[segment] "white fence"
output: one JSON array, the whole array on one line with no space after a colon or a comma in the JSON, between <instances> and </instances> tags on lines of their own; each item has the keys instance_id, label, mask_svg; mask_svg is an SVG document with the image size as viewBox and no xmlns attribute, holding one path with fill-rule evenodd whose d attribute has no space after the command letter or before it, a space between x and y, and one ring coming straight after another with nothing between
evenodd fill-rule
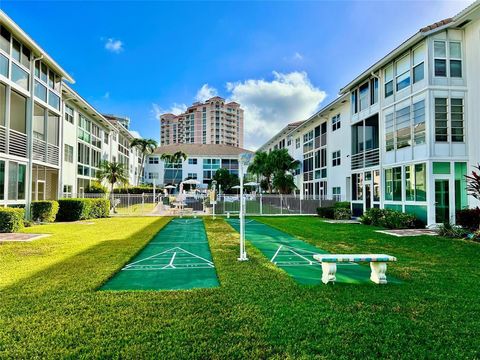
<instances>
[{"instance_id":1,"label":"white fence","mask_svg":"<svg viewBox=\"0 0 480 360\"><path fill-rule=\"evenodd\" d=\"M220 216L238 214L240 209L240 195L219 195L213 203L210 198L204 194L184 195L180 197L148 194L100 194L82 193L75 196L66 193L64 197L95 198L108 198L115 207L116 214L134 216L153 215L162 216L182 214L209 215L214 213ZM245 194L245 207L247 216L261 215L265 216L288 215L316 215L318 207L332 206L335 201L311 196L279 195Z\"/></svg>"}]
</instances>

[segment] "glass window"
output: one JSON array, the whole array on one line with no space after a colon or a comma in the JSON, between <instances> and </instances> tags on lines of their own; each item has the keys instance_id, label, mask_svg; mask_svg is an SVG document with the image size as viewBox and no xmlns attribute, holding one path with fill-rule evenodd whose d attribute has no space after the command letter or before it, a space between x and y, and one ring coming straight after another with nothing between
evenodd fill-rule
<instances>
[{"instance_id":1,"label":"glass window","mask_svg":"<svg viewBox=\"0 0 480 360\"><path fill-rule=\"evenodd\" d=\"M45 65L42 61L41 66L41 71L40 78L43 82L47 83L47 74L48 70L46 64Z\"/></svg>"},{"instance_id":2,"label":"glass window","mask_svg":"<svg viewBox=\"0 0 480 360\"><path fill-rule=\"evenodd\" d=\"M363 174L352 174L352 200L363 200Z\"/></svg>"},{"instance_id":3,"label":"glass window","mask_svg":"<svg viewBox=\"0 0 480 360\"><path fill-rule=\"evenodd\" d=\"M396 83L396 87L397 91L399 91L409 86L410 84L410 58L407 54L407 56L405 56L401 59L397 61L396 66L396 76L397 74Z\"/></svg>"},{"instance_id":4,"label":"glass window","mask_svg":"<svg viewBox=\"0 0 480 360\"><path fill-rule=\"evenodd\" d=\"M36 80L35 79L34 86L34 93L36 97L45 102L47 102L47 88L39 82Z\"/></svg>"},{"instance_id":5,"label":"glass window","mask_svg":"<svg viewBox=\"0 0 480 360\"><path fill-rule=\"evenodd\" d=\"M54 88L55 78L55 74L50 70L48 74L48 85L50 88Z\"/></svg>"},{"instance_id":6,"label":"glass window","mask_svg":"<svg viewBox=\"0 0 480 360\"><path fill-rule=\"evenodd\" d=\"M27 101L25 97L13 91L11 93L10 122L10 127L11 129L22 133L26 133L26 105Z\"/></svg>"},{"instance_id":7,"label":"glass window","mask_svg":"<svg viewBox=\"0 0 480 360\"><path fill-rule=\"evenodd\" d=\"M414 201L415 197L415 191L414 170L414 166L412 165L408 165L406 166L405 167L405 185L406 197L406 201Z\"/></svg>"},{"instance_id":8,"label":"glass window","mask_svg":"<svg viewBox=\"0 0 480 360\"><path fill-rule=\"evenodd\" d=\"M378 84L378 79L376 78L370 80L370 104L372 105L378 102L378 91L379 93Z\"/></svg>"},{"instance_id":9,"label":"glass window","mask_svg":"<svg viewBox=\"0 0 480 360\"><path fill-rule=\"evenodd\" d=\"M5 198L5 162L0 160L0 200L4 200Z\"/></svg>"},{"instance_id":10,"label":"glass window","mask_svg":"<svg viewBox=\"0 0 480 360\"><path fill-rule=\"evenodd\" d=\"M338 114L333 117L332 118L332 131L336 131L336 130L340 129L341 125L341 123L340 114Z\"/></svg>"},{"instance_id":11,"label":"glass window","mask_svg":"<svg viewBox=\"0 0 480 360\"><path fill-rule=\"evenodd\" d=\"M21 45L17 40L13 39L12 44L12 56L15 60L20 61L21 57Z\"/></svg>"},{"instance_id":12,"label":"glass window","mask_svg":"<svg viewBox=\"0 0 480 360\"><path fill-rule=\"evenodd\" d=\"M33 134L34 138L41 140L45 140L45 109L35 104L34 108L33 129Z\"/></svg>"},{"instance_id":13,"label":"glass window","mask_svg":"<svg viewBox=\"0 0 480 360\"><path fill-rule=\"evenodd\" d=\"M3 76L8 78L9 62L8 58L3 55L0 54L0 75L4 75Z\"/></svg>"},{"instance_id":14,"label":"glass window","mask_svg":"<svg viewBox=\"0 0 480 360\"><path fill-rule=\"evenodd\" d=\"M461 47L461 43L459 42L450 42L449 45L450 54L450 58L455 58L460 59L462 58Z\"/></svg>"},{"instance_id":15,"label":"glass window","mask_svg":"<svg viewBox=\"0 0 480 360\"><path fill-rule=\"evenodd\" d=\"M64 161L66 162L73 163L73 159L74 153L73 155L74 150L73 147L67 144L64 144Z\"/></svg>"},{"instance_id":16,"label":"glass window","mask_svg":"<svg viewBox=\"0 0 480 360\"><path fill-rule=\"evenodd\" d=\"M393 94L393 65L389 65L385 70L384 72L385 80L385 99Z\"/></svg>"},{"instance_id":17,"label":"glass window","mask_svg":"<svg viewBox=\"0 0 480 360\"><path fill-rule=\"evenodd\" d=\"M12 81L23 88L27 90L29 90L29 76L27 72L14 63L12 63Z\"/></svg>"},{"instance_id":18,"label":"glass window","mask_svg":"<svg viewBox=\"0 0 480 360\"><path fill-rule=\"evenodd\" d=\"M422 163L423 164L416 164L415 167L415 201L426 201L426 164Z\"/></svg>"},{"instance_id":19,"label":"glass window","mask_svg":"<svg viewBox=\"0 0 480 360\"><path fill-rule=\"evenodd\" d=\"M385 127L386 151L390 151L394 149L394 116L392 112L391 114L389 114L385 115Z\"/></svg>"},{"instance_id":20,"label":"glass window","mask_svg":"<svg viewBox=\"0 0 480 360\"><path fill-rule=\"evenodd\" d=\"M425 45L422 45L413 50L413 83L415 83L424 79L424 69L425 49Z\"/></svg>"},{"instance_id":21,"label":"glass window","mask_svg":"<svg viewBox=\"0 0 480 360\"><path fill-rule=\"evenodd\" d=\"M414 144L417 145L424 144L426 140L425 137L425 102L426 101L422 100L413 104L413 112L414 134Z\"/></svg>"},{"instance_id":22,"label":"glass window","mask_svg":"<svg viewBox=\"0 0 480 360\"><path fill-rule=\"evenodd\" d=\"M60 100L59 96L58 96L51 91L49 91L48 101L49 105L58 110L60 110Z\"/></svg>"},{"instance_id":23,"label":"glass window","mask_svg":"<svg viewBox=\"0 0 480 360\"><path fill-rule=\"evenodd\" d=\"M461 78L462 76L462 61L460 60L450 60L450 76L453 77Z\"/></svg>"},{"instance_id":24,"label":"glass window","mask_svg":"<svg viewBox=\"0 0 480 360\"><path fill-rule=\"evenodd\" d=\"M362 84L359 89L359 107L360 111L364 110L368 107L369 103L368 100L369 88L369 84L367 81L366 83Z\"/></svg>"},{"instance_id":25,"label":"glass window","mask_svg":"<svg viewBox=\"0 0 480 360\"><path fill-rule=\"evenodd\" d=\"M402 199L402 178L401 167L395 167L397 168L393 168L393 200L396 201L401 201Z\"/></svg>"},{"instance_id":26,"label":"glass window","mask_svg":"<svg viewBox=\"0 0 480 360\"><path fill-rule=\"evenodd\" d=\"M447 108L447 98L435 98L435 140L440 142L444 142L448 141L448 131Z\"/></svg>"},{"instance_id":27,"label":"glass window","mask_svg":"<svg viewBox=\"0 0 480 360\"><path fill-rule=\"evenodd\" d=\"M6 110L6 87L4 84L0 83L0 126L5 126Z\"/></svg>"},{"instance_id":28,"label":"glass window","mask_svg":"<svg viewBox=\"0 0 480 360\"><path fill-rule=\"evenodd\" d=\"M67 105L65 107L65 120L73 124L74 122L74 109L71 107Z\"/></svg>"},{"instance_id":29,"label":"glass window","mask_svg":"<svg viewBox=\"0 0 480 360\"><path fill-rule=\"evenodd\" d=\"M341 165L341 154L340 150L339 150L332 153L332 165L333 167Z\"/></svg>"},{"instance_id":30,"label":"glass window","mask_svg":"<svg viewBox=\"0 0 480 360\"><path fill-rule=\"evenodd\" d=\"M397 149L403 148L411 145L411 138L410 117L410 106L406 107L396 111L395 116L396 114L396 143Z\"/></svg>"},{"instance_id":31,"label":"glass window","mask_svg":"<svg viewBox=\"0 0 480 360\"><path fill-rule=\"evenodd\" d=\"M351 94L351 99L352 113L357 113L358 111L358 109L357 92L358 94L357 90L353 90Z\"/></svg>"},{"instance_id":32,"label":"glass window","mask_svg":"<svg viewBox=\"0 0 480 360\"><path fill-rule=\"evenodd\" d=\"M434 41L434 56L436 57L445 58L446 56L446 46L445 41Z\"/></svg>"},{"instance_id":33,"label":"glass window","mask_svg":"<svg viewBox=\"0 0 480 360\"><path fill-rule=\"evenodd\" d=\"M30 50L24 46L22 46L22 51L21 62L26 68L30 68Z\"/></svg>"},{"instance_id":34,"label":"glass window","mask_svg":"<svg viewBox=\"0 0 480 360\"><path fill-rule=\"evenodd\" d=\"M1 26L0 29L0 48L8 54L10 53L10 45L11 35L9 31L3 26Z\"/></svg>"},{"instance_id":35,"label":"glass window","mask_svg":"<svg viewBox=\"0 0 480 360\"><path fill-rule=\"evenodd\" d=\"M48 139L48 143L56 145L58 145L59 141L59 116L51 112L49 112L48 117L48 128L47 133Z\"/></svg>"},{"instance_id":36,"label":"glass window","mask_svg":"<svg viewBox=\"0 0 480 360\"><path fill-rule=\"evenodd\" d=\"M464 142L464 132L463 109L463 99L451 98L451 104L450 108L451 112L451 142Z\"/></svg>"}]
</instances>

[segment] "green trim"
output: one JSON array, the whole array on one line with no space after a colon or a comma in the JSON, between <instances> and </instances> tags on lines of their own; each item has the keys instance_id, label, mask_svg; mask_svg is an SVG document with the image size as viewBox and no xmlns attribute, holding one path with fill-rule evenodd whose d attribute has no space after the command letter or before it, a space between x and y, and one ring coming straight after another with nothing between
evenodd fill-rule
<instances>
[{"instance_id":1,"label":"green trim","mask_svg":"<svg viewBox=\"0 0 480 360\"><path fill-rule=\"evenodd\" d=\"M467 184L465 176L467 175L467 162L457 162L454 164L455 174L455 209L460 210L468 207L468 203L467 190L466 191Z\"/></svg>"},{"instance_id":2,"label":"green trim","mask_svg":"<svg viewBox=\"0 0 480 360\"><path fill-rule=\"evenodd\" d=\"M402 212L403 210L402 205L396 204L385 204L384 208L386 209L398 211Z\"/></svg>"}]
</instances>

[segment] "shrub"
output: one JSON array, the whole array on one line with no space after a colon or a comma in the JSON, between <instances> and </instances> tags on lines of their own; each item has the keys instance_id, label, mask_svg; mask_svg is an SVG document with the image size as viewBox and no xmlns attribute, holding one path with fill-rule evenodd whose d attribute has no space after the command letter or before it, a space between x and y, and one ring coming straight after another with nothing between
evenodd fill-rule
<instances>
[{"instance_id":1,"label":"shrub","mask_svg":"<svg viewBox=\"0 0 480 360\"><path fill-rule=\"evenodd\" d=\"M334 208L337 209L351 209L351 203L347 201L343 201L341 202L337 202L334 204Z\"/></svg>"},{"instance_id":2,"label":"shrub","mask_svg":"<svg viewBox=\"0 0 480 360\"><path fill-rule=\"evenodd\" d=\"M366 211L363 216L359 219L363 224L370 225L392 229L396 229L415 228L419 226L419 222L414 215L410 214L388 209L383 209L373 208Z\"/></svg>"},{"instance_id":3,"label":"shrub","mask_svg":"<svg viewBox=\"0 0 480 360\"><path fill-rule=\"evenodd\" d=\"M319 217L331 219L334 219L334 207L318 207L317 209L317 213Z\"/></svg>"},{"instance_id":4,"label":"shrub","mask_svg":"<svg viewBox=\"0 0 480 360\"><path fill-rule=\"evenodd\" d=\"M57 201L34 201L31 205L32 220L39 222L54 222L59 209L59 205Z\"/></svg>"},{"instance_id":5,"label":"shrub","mask_svg":"<svg viewBox=\"0 0 480 360\"><path fill-rule=\"evenodd\" d=\"M101 184L97 182L93 182L85 189L85 193L93 193L102 194L107 193L107 188L105 187Z\"/></svg>"},{"instance_id":6,"label":"shrub","mask_svg":"<svg viewBox=\"0 0 480 360\"><path fill-rule=\"evenodd\" d=\"M464 228L469 230L474 231L478 230L480 225L480 210L478 207L474 209L468 209L458 210L456 213L456 223Z\"/></svg>"},{"instance_id":7,"label":"shrub","mask_svg":"<svg viewBox=\"0 0 480 360\"><path fill-rule=\"evenodd\" d=\"M149 193L153 193L153 186L149 186L143 185L143 186L123 187L119 188L115 188L113 192L116 194L136 194ZM159 192L159 188L157 187L156 191Z\"/></svg>"},{"instance_id":8,"label":"shrub","mask_svg":"<svg viewBox=\"0 0 480 360\"><path fill-rule=\"evenodd\" d=\"M350 208L345 208L339 207L341 208L335 208L334 211L334 219L339 220L350 220L352 216L352 212L351 212Z\"/></svg>"},{"instance_id":9,"label":"shrub","mask_svg":"<svg viewBox=\"0 0 480 360\"><path fill-rule=\"evenodd\" d=\"M92 204L91 199L79 199L73 198L71 199L61 199L58 201L59 205L59 210L57 216L57 221L74 221L88 219L90 215Z\"/></svg>"},{"instance_id":10,"label":"shrub","mask_svg":"<svg viewBox=\"0 0 480 360\"><path fill-rule=\"evenodd\" d=\"M107 199L99 198L95 198L97 199L89 199L91 202L91 207L90 211L89 218L105 218L109 216L110 210L110 201Z\"/></svg>"},{"instance_id":11,"label":"shrub","mask_svg":"<svg viewBox=\"0 0 480 360\"><path fill-rule=\"evenodd\" d=\"M24 216L25 214L24 209L16 208L10 208L0 208L0 232L4 233L9 232L16 232L20 230L24 227Z\"/></svg>"},{"instance_id":12,"label":"shrub","mask_svg":"<svg viewBox=\"0 0 480 360\"><path fill-rule=\"evenodd\" d=\"M440 225L438 229L438 232L440 236L448 237L451 238L464 238L468 235L468 231L459 226L453 225L449 223L445 223L441 225Z\"/></svg>"}]
</instances>

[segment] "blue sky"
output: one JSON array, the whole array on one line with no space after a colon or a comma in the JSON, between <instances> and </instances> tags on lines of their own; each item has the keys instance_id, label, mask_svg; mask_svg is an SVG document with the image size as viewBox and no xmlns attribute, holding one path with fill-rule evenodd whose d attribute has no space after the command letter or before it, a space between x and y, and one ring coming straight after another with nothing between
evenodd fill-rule
<instances>
[{"instance_id":1,"label":"blue sky","mask_svg":"<svg viewBox=\"0 0 480 360\"><path fill-rule=\"evenodd\" d=\"M126 115L132 118L132 128L143 136L159 139L158 113L169 111L179 111L195 100L215 94L241 102L246 109L246 147L253 148L261 144L288 122L301 120L336 97L339 89L366 68L424 26L455 14L468 5L469 1L410 1L226 2L133 2L11 1L0 0L0 8L10 16L76 79L74 88L101 112Z\"/></svg>"}]
</instances>

